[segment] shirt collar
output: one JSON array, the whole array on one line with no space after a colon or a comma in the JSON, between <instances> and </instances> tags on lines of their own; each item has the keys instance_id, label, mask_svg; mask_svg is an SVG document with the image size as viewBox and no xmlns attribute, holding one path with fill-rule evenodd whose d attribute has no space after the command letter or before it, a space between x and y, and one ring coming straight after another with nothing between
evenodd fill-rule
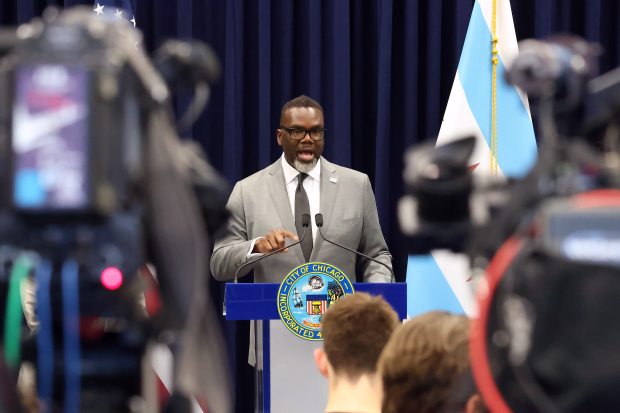
<instances>
[{"instance_id":1,"label":"shirt collar","mask_svg":"<svg viewBox=\"0 0 620 413\"><path fill-rule=\"evenodd\" d=\"M297 180L297 176L301 173L291 166L286 160L283 153L281 160L285 181L287 184L292 182L293 180ZM308 172L308 176L320 183L321 159L319 158L314 168Z\"/></svg>"}]
</instances>

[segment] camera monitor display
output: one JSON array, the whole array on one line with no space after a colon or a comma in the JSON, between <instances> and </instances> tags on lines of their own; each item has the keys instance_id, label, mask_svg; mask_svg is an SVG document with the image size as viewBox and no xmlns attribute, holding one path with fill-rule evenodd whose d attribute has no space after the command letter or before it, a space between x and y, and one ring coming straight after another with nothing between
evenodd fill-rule
<instances>
[{"instance_id":1,"label":"camera monitor display","mask_svg":"<svg viewBox=\"0 0 620 413\"><path fill-rule=\"evenodd\" d=\"M89 120L88 75L84 67L46 64L20 66L16 72L16 91L13 118L12 148L14 156L13 171L13 203L17 209L55 212L83 210L89 206Z\"/></svg>"}]
</instances>

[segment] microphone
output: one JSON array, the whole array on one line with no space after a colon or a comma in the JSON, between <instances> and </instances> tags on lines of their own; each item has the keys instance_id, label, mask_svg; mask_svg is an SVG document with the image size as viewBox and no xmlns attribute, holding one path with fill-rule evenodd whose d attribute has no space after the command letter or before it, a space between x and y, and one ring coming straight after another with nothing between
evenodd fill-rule
<instances>
[{"instance_id":1,"label":"microphone","mask_svg":"<svg viewBox=\"0 0 620 413\"><path fill-rule=\"evenodd\" d=\"M306 235L308 226L310 225L310 214L302 214L302 221L303 233L301 238L297 241L289 245L283 247L261 256L254 260L248 261L239 267L236 272L234 279L234 283L237 283L239 272L240 274L241 270L248 266L264 259L272 255L282 251L287 248L294 246L301 243L304 239Z\"/></svg>"},{"instance_id":2,"label":"microphone","mask_svg":"<svg viewBox=\"0 0 620 413\"><path fill-rule=\"evenodd\" d=\"M315 215L315 222L318 228L318 231L322 239L332 244L363 257L364 257L385 267L390 271L391 277L391 282L395 282L395 276L392 269L384 263L378 260L360 252L325 238L322 233L321 229L323 225L323 214L319 213Z\"/></svg>"}]
</instances>

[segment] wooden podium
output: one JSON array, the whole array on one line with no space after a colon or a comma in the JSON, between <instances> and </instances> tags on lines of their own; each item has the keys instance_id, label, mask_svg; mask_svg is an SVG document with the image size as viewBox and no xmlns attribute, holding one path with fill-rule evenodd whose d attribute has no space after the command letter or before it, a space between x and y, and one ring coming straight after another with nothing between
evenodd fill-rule
<instances>
[{"instance_id":1,"label":"wooden podium","mask_svg":"<svg viewBox=\"0 0 620 413\"><path fill-rule=\"evenodd\" d=\"M255 320L254 337L254 348L256 353L255 376L256 383L255 412L262 413L315 413L323 411L327 400L327 380L321 376L313 361L313 350L322 346L322 341L308 341L297 337L286 329L279 317L277 306L277 295L280 284L244 284L227 283L225 294L225 315L228 320ZM383 296L397 312L401 319L406 319L406 283L354 283L354 291Z\"/></svg>"}]
</instances>

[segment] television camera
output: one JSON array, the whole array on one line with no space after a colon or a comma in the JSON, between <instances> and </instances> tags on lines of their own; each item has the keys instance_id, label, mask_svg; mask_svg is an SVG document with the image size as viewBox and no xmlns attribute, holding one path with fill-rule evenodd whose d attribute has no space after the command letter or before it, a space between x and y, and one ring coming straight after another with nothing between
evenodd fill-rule
<instances>
[{"instance_id":1,"label":"television camera","mask_svg":"<svg viewBox=\"0 0 620 413\"><path fill-rule=\"evenodd\" d=\"M4 359L10 377L14 377L21 365L34 366L36 386L35 403L44 412L150 412L159 409L144 398L148 384L143 379L147 350L153 341L164 341L175 353L174 391L189 397L191 390L182 387L183 376L192 375L187 366L202 370L200 354L188 355L186 349L198 347L190 342L188 329L202 329L200 323L216 318L208 296L208 230L215 231L224 221L228 187L196 147L179 139L174 122L169 86L197 91L195 100L180 126L186 128L194 121L208 99L209 85L219 77L219 61L204 43L167 41L155 55L155 66L143 52L139 32L122 20L106 20L80 8L61 12L49 8L42 18L0 34L0 296ZM211 354L212 370L224 374L209 385L214 398L222 403L210 406L211 411L225 411L230 392L225 375L225 355L218 339L217 322L213 324L201 351ZM154 264L161 310L152 315L146 312L143 298L146 285L141 270L147 262ZM5 406L8 411L17 411L17 406ZM193 363L179 361L193 356Z\"/></svg>"},{"instance_id":2,"label":"television camera","mask_svg":"<svg viewBox=\"0 0 620 413\"><path fill-rule=\"evenodd\" d=\"M531 40L521 42L519 55L506 72L507 79L536 99L534 113L538 113L539 149L537 162L524 178L501 180L477 180L467 167L474 148L474 138L467 138L436 148L428 144L412 149L406 156L405 181L408 193L400 204L399 217L403 231L409 238L411 252L422 254L438 248L468 253L475 283L479 285L479 315L472 330L471 353L472 369L479 389L491 412L523 411L548 412L615 411L620 409L620 400L615 389L620 373L616 355L620 337L616 305L620 296L620 127L620 68L594 78L599 47L576 37L560 36L543 41Z\"/></svg>"}]
</instances>

